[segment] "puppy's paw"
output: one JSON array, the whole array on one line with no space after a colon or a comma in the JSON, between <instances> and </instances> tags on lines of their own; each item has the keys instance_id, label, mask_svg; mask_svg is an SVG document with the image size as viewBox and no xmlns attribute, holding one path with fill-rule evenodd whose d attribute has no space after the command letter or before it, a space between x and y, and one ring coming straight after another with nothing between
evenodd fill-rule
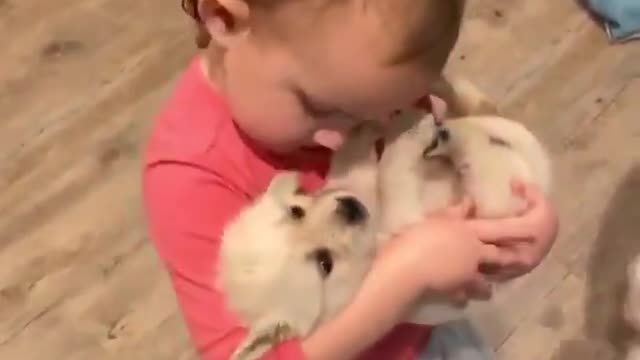
<instances>
[{"instance_id":1,"label":"puppy's paw","mask_svg":"<svg viewBox=\"0 0 640 360\"><path fill-rule=\"evenodd\" d=\"M244 342L238 347L232 357L232 360L258 360L271 349L279 344L296 336L296 332L285 322L278 322L274 323L268 322L266 323L257 325L252 328Z\"/></svg>"}]
</instances>

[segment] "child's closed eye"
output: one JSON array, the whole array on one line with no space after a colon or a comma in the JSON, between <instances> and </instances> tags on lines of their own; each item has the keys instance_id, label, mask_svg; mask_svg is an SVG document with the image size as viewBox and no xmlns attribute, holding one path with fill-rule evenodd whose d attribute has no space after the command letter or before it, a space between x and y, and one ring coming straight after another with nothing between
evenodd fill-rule
<instances>
[{"instance_id":1,"label":"child's closed eye","mask_svg":"<svg viewBox=\"0 0 640 360\"><path fill-rule=\"evenodd\" d=\"M325 105L321 105L316 101L310 97L307 93L300 89L294 89L294 93L297 99L306 113L310 116L314 118L326 118L338 115L342 115L344 113L342 111L336 108Z\"/></svg>"}]
</instances>

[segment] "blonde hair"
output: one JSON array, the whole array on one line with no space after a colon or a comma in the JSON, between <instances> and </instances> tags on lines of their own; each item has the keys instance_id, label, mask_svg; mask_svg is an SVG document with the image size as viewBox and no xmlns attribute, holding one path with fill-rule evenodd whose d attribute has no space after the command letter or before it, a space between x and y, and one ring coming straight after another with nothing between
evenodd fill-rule
<instances>
[{"instance_id":1,"label":"blonde hair","mask_svg":"<svg viewBox=\"0 0 640 360\"><path fill-rule=\"evenodd\" d=\"M396 14L396 20L389 24L389 34L397 43L397 47L393 52L390 62L397 63L419 55L424 52L426 47L434 46L446 46L457 41L459 26L465 10L466 0L364 0L364 5L371 5L381 14ZM195 20L197 26L196 45L202 49L207 48L211 42L211 37L205 27L198 11L198 0L181 0L183 10ZM252 6L264 11L288 1L303 1L301 0L246 0ZM321 7L315 7L316 10L331 4L342 3L348 0L303 0ZM422 1L424 11L416 10L416 1ZM433 26L435 21L437 28L427 28L427 26ZM447 39L440 36L452 36L453 38ZM424 34L431 34L429 40ZM443 31L443 29L453 29L453 31Z\"/></svg>"},{"instance_id":2,"label":"blonde hair","mask_svg":"<svg viewBox=\"0 0 640 360\"><path fill-rule=\"evenodd\" d=\"M197 28L197 32L195 41L197 46L202 49L207 48L211 41L210 35L204 26L203 21L198 10L198 2L201 0L181 0L181 4L183 11L189 15L196 23ZM246 0L254 7L259 7L262 9L266 9L283 3L288 0ZM335 1L337 0L323 0L324 2Z\"/></svg>"}]
</instances>

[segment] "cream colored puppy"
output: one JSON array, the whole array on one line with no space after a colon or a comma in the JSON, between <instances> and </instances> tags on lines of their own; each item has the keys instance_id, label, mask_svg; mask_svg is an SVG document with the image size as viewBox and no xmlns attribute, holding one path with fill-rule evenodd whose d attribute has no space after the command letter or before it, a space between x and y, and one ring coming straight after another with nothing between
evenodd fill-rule
<instances>
[{"instance_id":1,"label":"cream colored puppy","mask_svg":"<svg viewBox=\"0 0 640 360\"><path fill-rule=\"evenodd\" d=\"M258 359L276 343L292 337L305 337L317 326L331 318L347 305L360 286L375 256L377 161L374 148L375 132L364 127L357 130L335 154L326 187L318 192L307 194L301 193L297 173L285 172L275 176L266 192L227 226L223 238L219 264L219 283L227 297L228 306L236 313L250 331L248 337L235 353L234 359L243 360Z\"/></svg>"},{"instance_id":2,"label":"cream colored puppy","mask_svg":"<svg viewBox=\"0 0 640 360\"><path fill-rule=\"evenodd\" d=\"M489 218L505 217L523 210L526 205L522 200L513 194L511 182L516 179L536 184L545 192L549 191L551 184L551 167L549 157L543 146L530 131L521 124L498 116L472 116L449 120L438 126L431 115L425 116L415 112L402 114L396 121L396 127L389 133L379 167L381 226L379 241L383 242L402 227L420 220L425 216L455 203L467 195L474 201L475 216ZM443 300L433 300L418 308L410 317L411 322L434 325L465 316L465 311L454 307Z\"/></svg>"}]
</instances>

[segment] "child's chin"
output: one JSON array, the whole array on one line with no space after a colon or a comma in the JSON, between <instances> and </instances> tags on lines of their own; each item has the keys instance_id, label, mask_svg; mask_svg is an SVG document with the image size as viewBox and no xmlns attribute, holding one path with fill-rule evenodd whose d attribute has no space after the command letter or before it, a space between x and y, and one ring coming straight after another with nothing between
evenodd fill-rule
<instances>
[{"instance_id":1,"label":"child's chin","mask_svg":"<svg viewBox=\"0 0 640 360\"><path fill-rule=\"evenodd\" d=\"M338 148L344 141L344 134L337 131L331 130L319 130L314 133L313 139L314 143L334 150Z\"/></svg>"}]
</instances>

